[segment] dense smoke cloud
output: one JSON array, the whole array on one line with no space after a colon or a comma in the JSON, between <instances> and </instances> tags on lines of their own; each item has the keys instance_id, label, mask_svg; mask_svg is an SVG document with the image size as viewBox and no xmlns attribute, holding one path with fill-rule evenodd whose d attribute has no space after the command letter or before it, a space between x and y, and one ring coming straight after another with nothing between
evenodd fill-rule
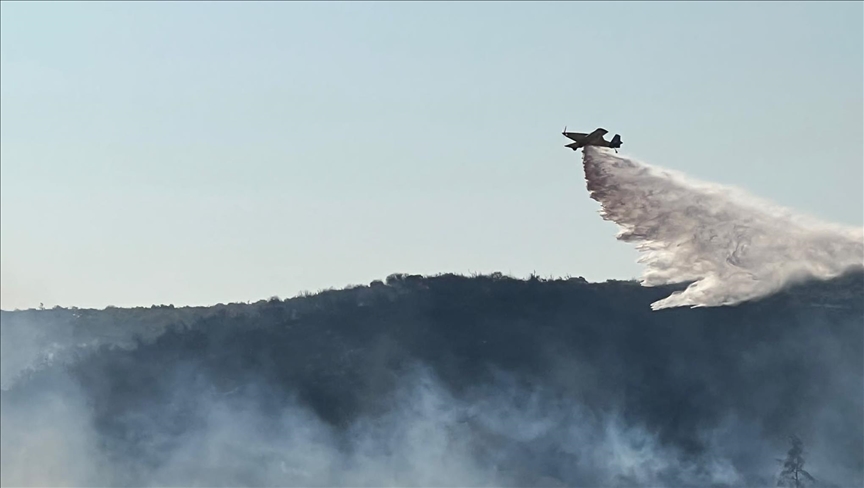
<instances>
[{"instance_id":1,"label":"dense smoke cloud","mask_svg":"<svg viewBox=\"0 0 864 488\"><path fill-rule=\"evenodd\" d=\"M634 283L589 284L579 279L549 281L486 277L405 277L300 299L219 306L208 309L131 309L1 312L0 329L7 352L16 346L27 354L3 356L2 368L30 365L12 377L0 395L0 483L6 486L773 486L789 433L804 438L809 471L825 486L859 486L864 479L864 421L860 414L864 405L862 294L864 277L860 272L827 282L800 285L772 297L734 307L651 311L648 305L672 291L669 287L646 288ZM34 353L42 347L79 353L52 356Z\"/></svg>"},{"instance_id":2,"label":"dense smoke cloud","mask_svg":"<svg viewBox=\"0 0 864 488\"><path fill-rule=\"evenodd\" d=\"M822 223L753 197L736 188L700 182L673 171L657 168L602 148L586 147L583 153L583 164L590 196L602 204L602 218L615 222L621 229L617 239L638 244L637 249L643 254L638 262L646 264L641 283L650 286L674 283L692 282L689 287L652 304L654 309L684 306L709 306L728 305L765 296L794 281L811 277L827 279L837 276L852 267L864 265L864 230Z\"/></svg>"}]
</instances>

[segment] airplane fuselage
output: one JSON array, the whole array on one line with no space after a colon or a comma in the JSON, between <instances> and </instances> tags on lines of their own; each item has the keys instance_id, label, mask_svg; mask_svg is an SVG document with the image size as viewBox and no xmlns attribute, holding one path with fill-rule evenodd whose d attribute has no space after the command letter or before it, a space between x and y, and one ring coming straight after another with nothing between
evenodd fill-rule
<instances>
[{"instance_id":1,"label":"airplane fuselage","mask_svg":"<svg viewBox=\"0 0 864 488\"><path fill-rule=\"evenodd\" d=\"M581 143L582 146L595 145L608 146L608 142L603 139L603 136L608 132L604 129L599 129L599 128L594 131L586 136Z\"/></svg>"},{"instance_id":2,"label":"airplane fuselage","mask_svg":"<svg viewBox=\"0 0 864 488\"><path fill-rule=\"evenodd\" d=\"M597 128L596 130L590 133L576 133L564 131L562 134L575 142L564 146L575 150L588 146L593 146L617 148L621 146L621 141L620 136L616 135L611 141L606 141L603 136L609 132L602 128Z\"/></svg>"}]
</instances>

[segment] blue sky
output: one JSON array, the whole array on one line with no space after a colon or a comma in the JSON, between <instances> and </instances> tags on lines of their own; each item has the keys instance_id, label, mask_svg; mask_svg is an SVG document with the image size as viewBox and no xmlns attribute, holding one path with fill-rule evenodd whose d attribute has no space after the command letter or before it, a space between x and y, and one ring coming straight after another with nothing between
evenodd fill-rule
<instances>
[{"instance_id":1,"label":"blue sky","mask_svg":"<svg viewBox=\"0 0 864 488\"><path fill-rule=\"evenodd\" d=\"M561 129L588 130L601 126L622 135L625 154L706 180L736 185L764 198L829 221L857 225L864 221L864 8L861 3L552 2L212 3L3 2L0 7L0 262L3 309L57 304L95 307L245 301L380 279L391 273L484 272L583 276L590 280L637 277L636 250L615 240L615 225L601 220L586 192L578 154L565 150Z\"/></svg>"}]
</instances>

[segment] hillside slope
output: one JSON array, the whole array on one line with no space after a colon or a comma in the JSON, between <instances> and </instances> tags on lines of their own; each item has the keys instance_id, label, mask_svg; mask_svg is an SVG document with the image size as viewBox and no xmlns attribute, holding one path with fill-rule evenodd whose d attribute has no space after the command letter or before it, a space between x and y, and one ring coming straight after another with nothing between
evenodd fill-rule
<instances>
[{"instance_id":1,"label":"hillside slope","mask_svg":"<svg viewBox=\"0 0 864 488\"><path fill-rule=\"evenodd\" d=\"M864 273L854 272L830 281L805 283L761 300L730 307L651 311L650 304L681 287L645 288L631 282L588 283L583 280L519 280L498 275L473 277L392 275L384 282L306 297L210 307L2 312L3 374L2 409L2 485L63 483L77 485L283 485L760 486L772 485L790 433L800 435L807 449L808 469L825 486L860 486L864 480L864 350Z\"/></svg>"}]
</instances>

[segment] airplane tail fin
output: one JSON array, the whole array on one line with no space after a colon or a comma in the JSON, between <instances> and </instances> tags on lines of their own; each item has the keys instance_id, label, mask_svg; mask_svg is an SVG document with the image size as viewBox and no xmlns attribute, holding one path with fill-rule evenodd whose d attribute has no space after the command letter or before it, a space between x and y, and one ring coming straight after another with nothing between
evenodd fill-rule
<instances>
[{"instance_id":1,"label":"airplane tail fin","mask_svg":"<svg viewBox=\"0 0 864 488\"><path fill-rule=\"evenodd\" d=\"M616 149L621 147L622 143L622 141L620 135L616 134L612 139L609 146Z\"/></svg>"}]
</instances>

